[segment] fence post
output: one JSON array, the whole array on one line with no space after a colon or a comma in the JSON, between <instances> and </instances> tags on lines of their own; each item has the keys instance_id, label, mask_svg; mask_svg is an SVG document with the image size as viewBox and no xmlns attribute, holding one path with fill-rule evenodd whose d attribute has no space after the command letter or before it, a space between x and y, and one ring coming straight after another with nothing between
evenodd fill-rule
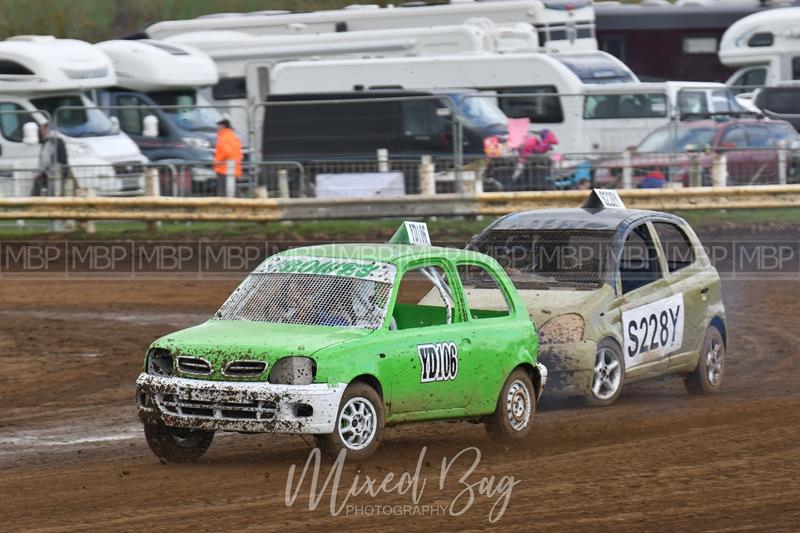
<instances>
[{"instance_id":1,"label":"fence post","mask_svg":"<svg viewBox=\"0 0 800 533\"><path fill-rule=\"evenodd\" d=\"M778 180L779 184L783 185L787 185L787 151L784 147L780 147L777 152L778 158Z\"/></svg>"},{"instance_id":2,"label":"fence post","mask_svg":"<svg viewBox=\"0 0 800 533\"><path fill-rule=\"evenodd\" d=\"M622 181L623 189L633 189L633 176L632 157L632 153L630 149L623 150L622 159L623 164L622 175Z\"/></svg>"},{"instance_id":3,"label":"fence post","mask_svg":"<svg viewBox=\"0 0 800 533\"><path fill-rule=\"evenodd\" d=\"M278 170L278 182L279 198L290 198L290 192L288 176L288 171L282 168Z\"/></svg>"},{"instance_id":4,"label":"fence post","mask_svg":"<svg viewBox=\"0 0 800 533\"><path fill-rule=\"evenodd\" d=\"M727 187L727 157L725 153L715 153L712 169L712 186L717 187Z\"/></svg>"},{"instance_id":5,"label":"fence post","mask_svg":"<svg viewBox=\"0 0 800 533\"><path fill-rule=\"evenodd\" d=\"M436 195L435 169L431 155L423 155L421 158L421 162L419 168L419 178L420 194L427 195Z\"/></svg>"},{"instance_id":6,"label":"fence post","mask_svg":"<svg viewBox=\"0 0 800 533\"><path fill-rule=\"evenodd\" d=\"M57 197L62 195L63 191L62 167L60 163L55 162L52 167L52 175L48 176L48 180L47 184L48 188L48 195ZM64 227L64 222L60 220L51 220L48 221L48 228L50 232L62 231Z\"/></svg>"},{"instance_id":7,"label":"fence post","mask_svg":"<svg viewBox=\"0 0 800 533\"><path fill-rule=\"evenodd\" d=\"M160 196L160 181L159 170L156 168L148 168L145 172L145 196L156 197ZM148 231L155 232L161 227L161 221L153 220L149 220L147 223L147 227Z\"/></svg>"},{"instance_id":8,"label":"fence post","mask_svg":"<svg viewBox=\"0 0 800 533\"><path fill-rule=\"evenodd\" d=\"M463 178L462 174L463 168L463 124L458 120L457 115L453 115L453 131L454 153L455 187L457 194L462 195L464 194Z\"/></svg>"},{"instance_id":9,"label":"fence post","mask_svg":"<svg viewBox=\"0 0 800 533\"><path fill-rule=\"evenodd\" d=\"M235 176L235 161L231 160L227 160L227 169L225 179L225 196L231 198L236 197L235 185L236 187Z\"/></svg>"},{"instance_id":10,"label":"fence post","mask_svg":"<svg viewBox=\"0 0 800 533\"><path fill-rule=\"evenodd\" d=\"M77 194L76 185L76 181L63 171L63 166L62 169L62 192L64 197L75 197ZM72 219L62 221L62 230L67 231L73 231L77 226L76 220Z\"/></svg>"},{"instance_id":11,"label":"fence post","mask_svg":"<svg viewBox=\"0 0 800 533\"><path fill-rule=\"evenodd\" d=\"M378 171L382 173L389 172L389 161L388 150L384 148L381 148L377 150L378 167Z\"/></svg>"},{"instance_id":12,"label":"fence post","mask_svg":"<svg viewBox=\"0 0 800 533\"><path fill-rule=\"evenodd\" d=\"M159 170L156 168L150 168L145 171L145 194L148 196L160 196L160 183Z\"/></svg>"},{"instance_id":13,"label":"fence post","mask_svg":"<svg viewBox=\"0 0 800 533\"><path fill-rule=\"evenodd\" d=\"M96 229L94 220L82 220L78 222L78 229L85 233L90 234L94 234ZM94 188L88 187L86 188L79 188L77 192L77 196L87 198L91 198L96 196Z\"/></svg>"},{"instance_id":14,"label":"fence post","mask_svg":"<svg viewBox=\"0 0 800 533\"><path fill-rule=\"evenodd\" d=\"M702 177L700 165L700 154L696 152L689 152L689 161L690 165L689 170L689 187L698 187L702 186Z\"/></svg>"}]
</instances>

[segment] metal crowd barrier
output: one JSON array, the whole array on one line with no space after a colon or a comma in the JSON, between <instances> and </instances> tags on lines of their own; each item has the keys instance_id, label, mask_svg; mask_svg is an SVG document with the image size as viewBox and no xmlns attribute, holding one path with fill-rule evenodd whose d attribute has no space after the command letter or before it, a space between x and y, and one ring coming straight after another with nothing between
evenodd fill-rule
<instances>
[{"instance_id":1,"label":"metal crowd barrier","mask_svg":"<svg viewBox=\"0 0 800 533\"><path fill-rule=\"evenodd\" d=\"M502 215L519 210L580 205L586 199L587 191L531 191L506 193L482 193L468 196L457 194L418 195L411 197L357 198L291 198L283 199L261 198L161 198L152 196L128 198L0 198L0 220L57 220L61 219L81 221L105 220L174 221L246 221L257 222L297 220L354 219L401 217ZM699 187L680 189L627 190L619 192L627 207L660 210L729 209L795 207L800 203L800 185L764 185L733 187Z\"/></svg>"}]
</instances>

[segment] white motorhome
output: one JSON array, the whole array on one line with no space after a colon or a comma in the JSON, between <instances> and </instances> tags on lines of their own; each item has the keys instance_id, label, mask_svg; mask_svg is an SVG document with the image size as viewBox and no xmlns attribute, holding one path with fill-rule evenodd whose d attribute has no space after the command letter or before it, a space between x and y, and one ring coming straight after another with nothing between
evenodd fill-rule
<instances>
[{"instance_id":1,"label":"white motorhome","mask_svg":"<svg viewBox=\"0 0 800 533\"><path fill-rule=\"evenodd\" d=\"M215 85L219 81L216 65L208 55L192 46L151 40L111 40L94 45L110 57L117 75L117 84L94 92L95 100L109 115L117 117L122 130L132 138L148 158L154 161L174 160L191 161L212 161L218 121L223 117L202 94L202 89ZM155 117L158 122L148 126L146 117Z\"/></svg>"},{"instance_id":2,"label":"white motorhome","mask_svg":"<svg viewBox=\"0 0 800 533\"><path fill-rule=\"evenodd\" d=\"M248 94L259 101L265 101L270 94L318 94L392 87L405 90L424 89L475 89L497 95L499 106L508 117L529 117L534 129L551 129L560 140L560 150L574 152L592 151L592 143L585 129L586 123L583 119L583 96L588 85L598 84L601 89L614 83L639 82L634 74L615 58L602 52L587 52L572 54L508 54L458 55L431 57L286 62L274 66L269 73L269 84L260 83L265 74L256 63L248 65ZM314 84L308 84L309 79L317 80Z\"/></svg>"},{"instance_id":3,"label":"white motorhome","mask_svg":"<svg viewBox=\"0 0 800 533\"><path fill-rule=\"evenodd\" d=\"M740 68L725 82L739 93L750 93L757 87L776 84L781 81L800 80L800 7L772 9L747 16L732 24L725 32L720 42L719 55L721 62L727 66Z\"/></svg>"},{"instance_id":4,"label":"white motorhome","mask_svg":"<svg viewBox=\"0 0 800 533\"><path fill-rule=\"evenodd\" d=\"M310 39L308 35L279 35L257 36L237 31L205 31L180 34L161 41L176 46L189 45L203 51L213 59L219 71L220 79L218 84L204 91L205 96L215 105L232 107L229 111L236 130L244 130L247 126L247 94L245 80L246 65L253 61L277 63L281 61L316 58L377 57L399 57L441 55L468 53L509 53L538 51L538 39L533 27L528 24L497 25L490 20L477 18L460 25L319 34Z\"/></svg>"},{"instance_id":5,"label":"white motorhome","mask_svg":"<svg viewBox=\"0 0 800 533\"><path fill-rule=\"evenodd\" d=\"M40 148L36 125L50 118L59 135L64 140L71 172L80 186L93 188L97 194L134 194L144 189L143 166L147 161L130 138L126 135L84 95L83 91L115 85L116 76L108 58L89 44L81 41L43 36L17 36L0 42L0 164L0 195L28 195L31 191L25 181L38 173Z\"/></svg>"},{"instance_id":6,"label":"white motorhome","mask_svg":"<svg viewBox=\"0 0 800 533\"><path fill-rule=\"evenodd\" d=\"M356 60L302 61L281 63L270 70L268 84L259 83L266 75L255 62L248 67L248 91L262 102L271 95L312 95L318 100L321 94L387 88L414 90L475 89L496 95L500 107L507 116L514 118L530 118L533 130L550 129L559 140L558 150L567 153L595 153L620 151L639 142L647 133L671 119L694 115L732 112L736 103L724 84L680 82L640 83L629 69L615 58L601 51L571 54L527 54L454 56Z\"/></svg>"},{"instance_id":7,"label":"white motorhome","mask_svg":"<svg viewBox=\"0 0 800 533\"><path fill-rule=\"evenodd\" d=\"M237 14L219 14L188 20L162 21L148 26L144 31L149 38L162 39L182 33L213 30L235 30L255 35L296 34L315 34L400 28L457 25L476 17L488 18L499 24L522 23L532 24L538 34L539 44L553 51L596 50L594 11L590 0L510 0L499 2L479 2L461 0L444 5L400 6L353 5L343 9L298 13L271 11Z\"/></svg>"}]
</instances>

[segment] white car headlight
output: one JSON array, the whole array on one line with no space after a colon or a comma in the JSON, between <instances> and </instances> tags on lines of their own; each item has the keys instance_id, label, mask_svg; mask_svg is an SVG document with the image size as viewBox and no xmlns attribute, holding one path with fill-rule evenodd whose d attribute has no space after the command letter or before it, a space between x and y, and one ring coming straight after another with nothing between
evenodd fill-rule
<instances>
[{"instance_id":1,"label":"white car headlight","mask_svg":"<svg viewBox=\"0 0 800 533\"><path fill-rule=\"evenodd\" d=\"M67 142L66 145L67 151L69 156L80 156L91 155L93 152L91 147L89 144L81 142Z\"/></svg>"},{"instance_id":2,"label":"white car headlight","mask_svg":"<svg viewBox=\"0 0 800 533\"><path fill-rule=\"evenodd\" d=\"M189 137L185 137L187 138L182 138L183 142L195 148L204 149L211 149L212 147L211 142L207 139L203 138Z\"/></svg>"}]
</instances>

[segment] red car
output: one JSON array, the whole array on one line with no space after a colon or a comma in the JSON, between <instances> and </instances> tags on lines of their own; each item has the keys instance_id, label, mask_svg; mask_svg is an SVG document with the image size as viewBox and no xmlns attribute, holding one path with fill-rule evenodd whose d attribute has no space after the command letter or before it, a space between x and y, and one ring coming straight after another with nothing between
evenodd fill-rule
<instances>
[{"instance_id":1,"label":"red car","mask_svg":"<svg viewBox=\"0 0 800 533\"><path fill-rule=\"evenodd\" d=\"M749 118L723 120L705 119L664 125L650 133L634 150L631 161L635 186L647 175L656 171L660 172L670 181L687 183L693 157L698 159L696 165L700 168L703 185L711 185L711 171L716 153L725 153L727 157L728 185L739 185L777 183L779 174L779 147L787 148L787 182L798 182L797 162L793 151L800 145L800 138L790 123L780 120ZM594 178L596 187L621 187L623 159L595 162Z\"/></svg>"}]
</instances>

